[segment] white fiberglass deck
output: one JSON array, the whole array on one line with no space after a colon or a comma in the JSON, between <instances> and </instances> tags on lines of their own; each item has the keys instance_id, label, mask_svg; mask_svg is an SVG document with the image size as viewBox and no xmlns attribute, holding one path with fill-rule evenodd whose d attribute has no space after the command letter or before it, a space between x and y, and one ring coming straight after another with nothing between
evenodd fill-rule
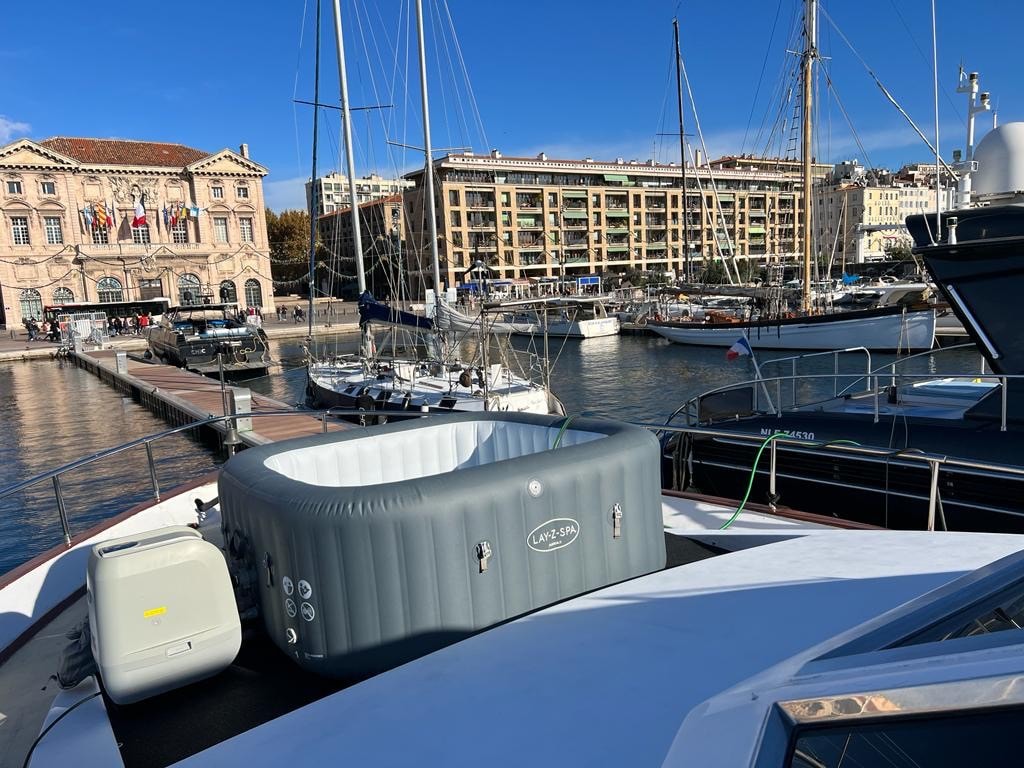
<instances>
[{"instance_id":1,"label":"white fiberglass deck","mask_svg":"<svg viewBox=\"0 0 1024 768\"><path fill-rule=\"evenodd\" d=\"M478 767L483 757L488 765L560 765L661 766L686 713L704 700L794 654L1022 547L1019 536L846 531L798 538L680 566L571 600L482 634L333 695L194 756L181 765L313 766L343 759L353 765L398 766L411 764Z\"/></svg>"}]
</instances>

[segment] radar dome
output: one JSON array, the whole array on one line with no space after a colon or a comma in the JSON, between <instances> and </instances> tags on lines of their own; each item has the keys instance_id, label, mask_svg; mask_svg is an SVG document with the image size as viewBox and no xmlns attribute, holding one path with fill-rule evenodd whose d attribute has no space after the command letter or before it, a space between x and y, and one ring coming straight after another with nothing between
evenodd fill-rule
<instances>
[{"instance_id":1,"label":"radar dome","mask_svg":"<svg viewBox=\"0 0 1024 768\"><path fill-rule=\"evenodd\" d=\"M974 156L979 168L972 176L972 187L975 195L1010 195L1024 191L1024 122L1010 122L996 128L985 135L975 150Z\"/></svg>"}]
</instances>

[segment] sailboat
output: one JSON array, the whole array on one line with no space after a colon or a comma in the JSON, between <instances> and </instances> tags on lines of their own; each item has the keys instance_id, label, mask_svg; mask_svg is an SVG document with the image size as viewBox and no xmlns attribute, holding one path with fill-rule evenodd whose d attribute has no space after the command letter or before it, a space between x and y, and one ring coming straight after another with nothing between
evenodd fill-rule
<instances>
[{"instance_id":1,"label":"sailboat","mask_svg":"<svg viewBox=\"0 0 1024 768\"><path fill-rule=\"evenodd\" d=\"M547 414L564 412L561 404L548 387L512 371L504 362L488 362L486 344L481 345L481 360L463 361L443 336L439 336L432 320L382 304L367 291L358 204L350 205L357 278L362 343L359 356L319 358L311 355L307 368L307 393L314 406L376 410L509 411ZM418 36L426 169L424 174L431 232L431 254L435 287L441 285L435 221L429 111L427 92L425 44L421 30ZM345 150L351 201L357 200L344 46L340 10L335 5L335 25ZM382 325L396 332L403 330L427 335L427 355L414 353L404 357L377 355L372 329ZM315 225L311 238L310 294L312 298ZM313 178L316 178L316 131L314 127Z\"/></svg>"},{"instance_id":2,"label":"sailboat","mask_svg":"<svg viewBox=\"0 0 1024 768\"><path fill-rule=\"evenodd\" d=\"M729 347L742 335L753 349L826 350L856 346L875 351L922 351L931 349L934 344L936 317L932 308L883 307L861 311L838 312L829 314L813 314L811 254L813 241L811 209L812 205L812 98L815 61L818 57L817 44L817 0L805 0L804 33L805 46L802 55L802 100L803 246L802 310L798 313L779 313L771 317L759 317L748 320L730 319L725 323L662 320L647 323L647 328L671 342L704 346ZM677 79L681 62L676 38ZM686 160L685 151L682 161L685 174ZM682 93L679 89L680 117Z\"/></svg>"}]
</instances>

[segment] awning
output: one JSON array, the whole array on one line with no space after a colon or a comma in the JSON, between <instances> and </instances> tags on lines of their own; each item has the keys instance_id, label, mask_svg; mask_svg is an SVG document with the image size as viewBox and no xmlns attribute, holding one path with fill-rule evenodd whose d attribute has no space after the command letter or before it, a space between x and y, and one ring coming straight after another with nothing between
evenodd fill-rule
<instances>
[{"instance_id":1,"label":"awning","mask_svg":"<svg viewBox=\"0 0 1024 768\"><path fill-rule=\"evenodd\" d=\"M588 214L586 210L565 210L562 212L563 218L572 219L588 219Z\"/></svg>"},{"instance_id":2,"label":"awning","mask_svg":"<svg viewBox=\"0 0 1024 768\"><path fill-rule=\"evenodd\" d=\"M665 250L668 244L665 243L652 243L647 245L647 250Z\"/></svg>"},{"instance_id":3,"label":"awning","mask_svg":"<svg viewBox=\"0 0 1024 768\"><path fill-rule=\"evenodd\" d=\"M604 180L607 182L617 182L624 183L628 182L628 176L624 174L604 174Z\"/></svg>"},{"instance_id":4,"label":"awning","mask_svg":"<svg viewBox=\"0 0 1024 768\"><path fill-rule=\"evenodd\" d=\"M565 198L584 198L584 199L588 196L588 192L584 190L563 190L561 195Z\"/></svg>"},{"instance_id":5,"label":"awning","mask_svg":"<svg viewBox=\"0 0 1024 768\"><path fill-rule=\"evenodd\" d=\"M610 218L613 217L628 217L629 214L627 210L608 210L605 212L605 216Z\"/></svg>"},{"instance_id":6,"label":"awning","mask_svg":"<svg viewBox=\"0 0 1024 768\"><path fill-rule=\"evenodd\" d=\"M525 226L530 227L539 226L538 220L535 218L525 218L517 217L517 226Z\"/></svg>"},{"instance_id":7,"label":"awning","mask_svg":"<svg viewBox=\"0 0 1024 768\"><path fill-rule=\"evenodd\" d=\"M748 234L756 234L763 235L766 231L764 227L748 227Z\"/></svg>"},{"instance_id":8,"label":"awning","mask_svg":"<svg viewBox=\"0 0 1024 768\"><path fill-rule=\"evenodd\" d=\"M629 246L625 245L612 245L605 248L609 252L623 252L629 250Z\"/></svg>"},{"instance_id":9,"label":"awning","mask_svg":"<svg viewBox=\"0 0 1024 768\"><path fill-rule=\"evenodd\" d=\"M722 193L717 193L717 197L719 201L733 201L736 196L732 193ZM712 192L713 199L716 195Z\"/></svg>"}]
</instances>

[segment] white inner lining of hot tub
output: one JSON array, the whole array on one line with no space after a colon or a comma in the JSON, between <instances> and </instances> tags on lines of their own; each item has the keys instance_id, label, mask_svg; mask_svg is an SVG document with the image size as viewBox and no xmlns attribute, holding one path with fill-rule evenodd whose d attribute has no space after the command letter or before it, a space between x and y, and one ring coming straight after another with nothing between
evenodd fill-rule
<instances>
[{"instance_id":1,"label":"white inner lining of hot tub","mask_svg":"<svg viewBox=\"0 0 1024 768\"><path fill-rule=\"evenodd\" d=\"M554 428L521 423L493 421L463 421L353 439L287 451L266 458L264 467L294 480L319 486L340 487L375 485L425 477L497 462L546 451L555 443L561 424ZM607 437L605 434L568 428L562 435L559 449Z\"/></svg>"}]
</instances>

